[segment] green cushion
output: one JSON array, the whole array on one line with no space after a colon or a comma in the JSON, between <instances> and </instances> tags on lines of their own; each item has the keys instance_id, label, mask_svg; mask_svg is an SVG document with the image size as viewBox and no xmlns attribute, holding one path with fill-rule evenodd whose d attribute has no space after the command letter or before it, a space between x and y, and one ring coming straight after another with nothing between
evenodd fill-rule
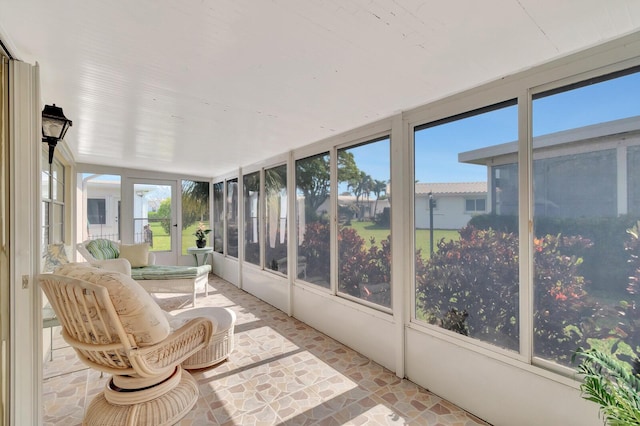
<instances>
[{"instance_id":1,"label":"green cushion","mask_svg":"<svg viewBox=\"0 0 640 426\"><path fill-rule=\"evenodd\" d=\"M132 278L136 280L152 280L194 278L208 273L212 270L210 265L203 265L198 267L182 266L151 265L139 268L132 268L131 273Z\"/></svg>"},{"instance_id":2,"label":"green cushion","mask_svg":"<svg viewBox=\"0 0 640 426\"><path fill-rule=\"evenodd\" d=\"M98 260L102 260L115 259L119 257L119 251L117 245L113 242L109 240L105 239L97 239L91 241L87 243L86 248L93 257Z\"/></svg>"}]
</instances>

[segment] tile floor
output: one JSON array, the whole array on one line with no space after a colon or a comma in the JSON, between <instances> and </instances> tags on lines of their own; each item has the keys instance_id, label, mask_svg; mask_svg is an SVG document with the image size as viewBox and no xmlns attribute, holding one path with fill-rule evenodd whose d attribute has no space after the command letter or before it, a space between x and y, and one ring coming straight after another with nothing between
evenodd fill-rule
<instances>
[{"instance_id":1,"label":"tile floor","mask_svg":"<svg viewBox=\"0 0 640 426\"><path fill-rule=\"evenodd\" d=\"M446 425L467 426L488 424L407 380L401 380L388 370L349 348L215 276L210 276L210 294L208 298L198 297L198 306L226 306L236 311L235 349L228 360L211 369L191 372L200 386L200 397L195 407L179 424L184 425L425 425ZM44 424L65 426L80 425L85 407L94 395L101 391L107 379L98 372L87 368L78 362L73 351L64 344L55 328L53 361L45 360L43 376ZM157 300L165 310L189 309L189 296L167 295Z\"/></svg>"}]
</instances>

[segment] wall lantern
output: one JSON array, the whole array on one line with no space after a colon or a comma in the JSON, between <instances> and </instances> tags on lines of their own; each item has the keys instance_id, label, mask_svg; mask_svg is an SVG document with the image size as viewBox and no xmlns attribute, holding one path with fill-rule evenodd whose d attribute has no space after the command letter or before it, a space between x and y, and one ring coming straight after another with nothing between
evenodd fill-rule
<instances>
[{"instance_id":1,"label":"wall lantern","mask_svg":"<svg viewBox=\"0 0 640 426\"><path fill-rule=\"evenodd\" d=\"M42 142L46 142L49 147L49 164L52 164L54 151L59 140L63 139L69 127L72 127L72 121L68 119L64 116L62 108L58 107L55 104L51 105L46 105L42 112Z\"/></svg>"}]
</instances>

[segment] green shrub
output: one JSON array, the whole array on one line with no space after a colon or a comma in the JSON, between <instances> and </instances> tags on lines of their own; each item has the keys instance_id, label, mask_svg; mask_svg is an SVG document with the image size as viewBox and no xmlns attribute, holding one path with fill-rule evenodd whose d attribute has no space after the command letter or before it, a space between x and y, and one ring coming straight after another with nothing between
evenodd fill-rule
<instances>
[{"instance_id":1,"label":"green shrub","mask_svg":"<svg viewBox=\"0 0 640 426\"><path fill-rule=\"evenodd\" d=\"M576 254L584 259L578 270L580 275L584 276L590 288L605 291L610 294L624 294L627 284L627 278L632 271L627 262L627 256L625 252L625 243L627 239L627 229L631 228L637 220L636 216L625 215L620 217L574 218L535 217L534 231L537 238L547 235L581 236L590 240L592 244L588 250ZM473 216L468 225L480 229L493 229L504 232L518 234L518 216L505 216L493 214Z\"/></svg>"},{"instance_id":2,"label":"green shrub","mask_svg":"<svg viewBox=\"0 0 640 426\"><path fill-rule=\"evenodd\" d=\"M350 295L385 306L390 308L391 247L389 238L381 241L379 246L373 238L368 249L364 240L355 229L348 227L341 227L338 237L339 254L338 259L339 277L339 290ZM329 283L329 223L316 222L307 225L305 232L305 239L300 249L302 255L307 258L307 274L321 276Z\"/></svg>"},{"instance_id":3,"label":"green shrub","mask_svg":"<svg viewBox=\"0 0 640 426\"><path fill-rule=\"evenodd\" d=\"M312 276L317 277L327 283L330 283L330 269L329 265L330 255L330 238L329 223L317 221L307 223L305 229L304 240L299 249L302 256L306 257L307 265L307 276Z\"/></svg>"},{"instance_id":4,"label":"green shrub","mask_svg":"<svg viewBox=\"0 0 640 426\"><path fill-rule=\"evenodd\" d=\"M375 215L374 221L378 227L385 228L389 228L390 226L390 209L389 207L385 207L382 212Z\"/></svg>"},{"instance_id":5,"label":"green shrub","mask_svg":"<svg viewBox=\"0 0 640 426\"><path fill-rule=\"evenodd\" d=\"M457 330L464 330L467 335L514 350L518 350L518 243L514 234L488 230L477 230L471 227L460 229L460 239L456 241L441 239L437 244L437 250L426 263L423 268L417 268L416 282L419 306L423 309L427 322L445 327L452 317L466 313L466 327L456 326Z\"/></svg>"},{"instance_id":6,"label":"green shrub","mask_svg":"<svg viewBox=\"0 0 640 426\"><path fill-rule=\"evenodd\" d=\"M519 330L518 321L519 299L519 282L518 239L514 233L497 231L492 229L482 230L469 226L460 230L460 239L456 241L439 240L437 250L428 262L416 265L416 279L418 303L425 318L429 322L514 351L519 350ZM570 355L585 339L581 324L591 319L595 313L595 306L585 299L584 280L576 271L582 260L574 255L568 255L566 251L585 249L590 243L582 237L559 237L548 235L535 241L535 294L536 306L543 307L534 312L534 342L536 354L563 363L568 363ZM459 325L462 317L466 326Z\"/></svg>"},{"instance_id":7,"label":"green shrub","mask_svg":"<svg viewBox=\"0 0 640 426\"><path fill-rule=\"evenodd\" d=\"M640 294L640 221L631 228L627 230L628 239L625 244L625 249L627 253L628 264L631 271L629 275L626 289L627 293L625 299L621 300L618 307L619 319L618 324L612 332L626 343L636 352L640 350L640 307L638 305Z\"/></svg>"}]
</instances>

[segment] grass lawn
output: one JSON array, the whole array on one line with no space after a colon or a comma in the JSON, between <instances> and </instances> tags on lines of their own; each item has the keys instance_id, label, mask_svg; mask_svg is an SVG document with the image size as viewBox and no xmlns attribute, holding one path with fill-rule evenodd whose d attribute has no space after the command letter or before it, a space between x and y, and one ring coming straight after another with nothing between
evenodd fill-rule
<instances>
[{"instance_id":1,"label":"grass lawn","mask_svg":"<svg viewBox=\"0 0 640 426\"><path fill-rule=\"evenodd\" d=\"M370 242L371 238L375 238L375 244L379 246L381 241L387 238L390 233L390 229L387 227L380 227L373 222L365 221L357 221L353 220L350 227L356 230L359 236L360 236L365 240L365 244L367 248L371 246Z\"/></svg>"},{"instance_id":2,"label":"grass lawn","mask_svg":"<svg viewBox=\"0 0 640 426\"><path fill-rule=\"evenodd\" d=\"M374 237L376 245L389 236L390 232L389 228L381 227L370 221L352 221L351 225L365 241L366 247L371 247L370 239ZM162 227L159 222L152 221L150 224L153 235L153 241L154 245L152 251L166 251L170 250L170 239ZM418 229L416 232L416 245L418 249L421 249L422 255L425 259L429 258L430 231L427 229ZM193 235L199 224L195 223L182 231L181 246L181 253L186 255L186 248L195 246L195 236ZM436 229L434 232L434 245L442 238L446 240L457 240L459 235L457 230L446 230ZM210 240L211 236L211 232L208 236L208 245L211 245ZM204 226L209 226L206 222Z\"/></svg>"},{"instance_id":3,"label":"grass lawn","mask_svg":"<svg viewBox=\"0 0 640 426\"><path fill-rule=\"evenodd\" d=\"M152 251L170 251L170 238L164 230L159 222L151 221L150 223L150 227L153 233L153 246ZM181 238L181 254L187 254L186 249L195 246L195 238L194 234L198 226L197 222L182 231ZM208 245L211 245L210 240L211 234L210 232L207 236ZM208 227L208 223L204 222L206 227Z\"/></svg>"},{"instance_id":4,"label":"grass lawn","mask_svg":"<svg viewBox=\"0 0 640 426\"><path fill-rule=\"evenodd\" d=\"M371 247L370 239L375 237L375 242L379 245L381 240L386 239L390 232L389 228L380 227L373 222L363 221L352 221L351 225L365 241L367 247ZM426 229L418 229L416 232L416 247L421 250L423 258L428 259L430 256L429 244L430 246L430 230ZM459 234L457 230L448 230L434 229L434 246L443 237L446 241L459 239Z\"/></svg>"}]
</instances>

